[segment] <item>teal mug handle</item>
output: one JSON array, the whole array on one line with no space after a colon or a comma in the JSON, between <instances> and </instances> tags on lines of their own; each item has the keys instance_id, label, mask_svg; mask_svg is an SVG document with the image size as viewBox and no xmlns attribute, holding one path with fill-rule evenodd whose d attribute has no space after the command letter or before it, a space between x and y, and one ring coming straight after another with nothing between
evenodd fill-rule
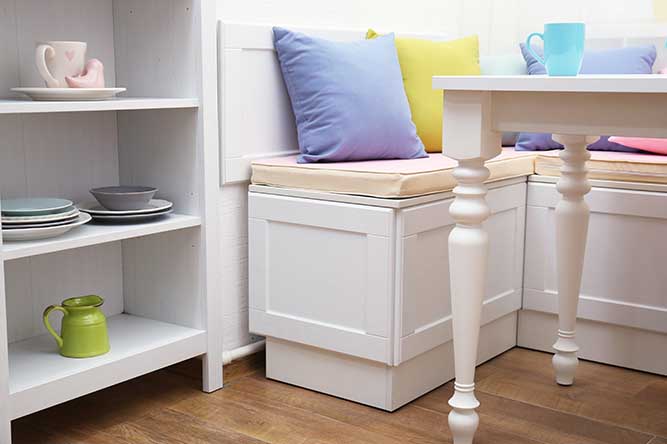
<instances>
[{"instance_id":1,"label":"teal mug handle","mask_svg":"<svg viewBox=\"0 0 667 444\"><path fill-rule=\"evenodd\" d=\"M531 39L534 37L539 37L544 43L544 38L543 34L535 32L528 35L528 36L526 40L526 46L528 50L542 65L546 65L544 58L540 56L532 49L531 44Z\"/></svg>"}]
</instances>

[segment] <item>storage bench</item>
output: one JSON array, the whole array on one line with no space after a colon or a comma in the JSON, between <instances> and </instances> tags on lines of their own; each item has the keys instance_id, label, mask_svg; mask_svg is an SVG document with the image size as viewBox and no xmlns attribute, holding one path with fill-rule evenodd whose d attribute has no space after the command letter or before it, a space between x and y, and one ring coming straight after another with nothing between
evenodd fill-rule
<instances>
[{"instance_id":1,"label":"storage bench","mask_svg":"<svg viewBox=\"0 0 667 444\"><path fill-rule=\"evenodd\" d=\"M250 330L267 337L267 377L309 388L391 411L453 378L450 305L448 273L447 238L453 223L447 210L454 196L448 191L408 198L383 198L279 187L279 182L273 186L251 185L249 195ZM484 361L516 345L517 311L521 306L526 186L526 177L533 169L533 154L509 152L489 166L497 180L490 184L488 199L493 214L486 224L491 233L490 274L484 311L479 361ZM377 180L392 190L392 184L406 179L394 161L384 161L391 171L372 171ZM446 188L454 162L436 154L433 161L447 164L434 183ZM314 186L331 178L330 165L314 167L325 173L309 180ZM288 159L291 168L312 172L313 165L300 166ZM370 174L346 163L347 174ZM258 161L258 172L268 164L280 164L280 160ZM410 166L419 160L398 162ZM423 174L433 174L434 170L426 167ZM355 181L348 177L341 181L348 184Z\"/></svg>"},{"instance_id":2,"label":"storage bench","mask_svg":"<svg viewBox=\"0 0 667 444\"><path fill-rule=\"evenodd\" d=\"M450 305L448 276L447 237L453 224L447 210L453 196L448 190L416 197L396 198L424 181L396 169L395 161L379 173L373 163L299 166L289 157L255 162L253 181L249 193L250 331L267 336L267 377L389 410L393 410L453 378ZM579 315L580 357L667 375L667 360L660 351L667 347L667 286L660 268L667 260L667 157L594 152L589 166L593 191L586 197L592 212ZM485 225L490 233L489 281L484 308L478 361L483 361L517 345L551 352L557 312L552 214L559 195L555 189L559 166L558 151L533 154L507 152L489 164L492 180L487 198L493 214ZM451 172L431 163L421 171L432 176L431 184L448 187ZM348 192L367 193L382 190L395 197L369 197ZM440 167L452 161L440 156Z\"/></svg>"}]
</instances>

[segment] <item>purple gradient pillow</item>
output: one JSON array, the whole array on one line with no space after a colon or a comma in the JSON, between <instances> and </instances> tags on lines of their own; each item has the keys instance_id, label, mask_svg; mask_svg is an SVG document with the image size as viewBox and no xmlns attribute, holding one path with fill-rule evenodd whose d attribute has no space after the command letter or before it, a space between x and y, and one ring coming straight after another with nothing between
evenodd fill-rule
<instances>
[{"instance_id":1,"label":"purple gradient pillow","mask_svg":"<svg viewBox=\"0 0 667 444\"><path fill-rule=\"evenodd\" d=\"M585 51L581 72L583 74L651 74L656 57L656 49L654 45L647 45L605 50L591 50ZM537 133L521 133L517 139L516 149L520 151L536 151L556 149L563 149L562 145L552 139L551 134ZM640 150L609 141L609 136L604 136L587 148L592 150L607 151L640 152ZM529 75L545 75L546 71L544 66L529 52L525 44L521 43L520 48L525 61ZM540 55L542 55L542 47L532 48Z\"/></svg>"},{"instance_id":2,"label":"purple gradient pillow","mask_svg":"<svg viewBox=\"0 0 667 444\"><path fill-rule=\"evenodd\" d=\"M585 51L580 74L651 74L657 54L656 49L654 45L646 45L644 46L634 46L603 50L589 50ZM529 51L524 43L520 43L521 54L526 62L529 75L543 75L547 74L544 65L539 62ZM532 47L538 55L543 56L543 48L536 46Z\"/></svg>"},{"instance_id":3,"label":"purple gradient pillow","mask_svg":"<svg viewBox=\"0 0 667 444\"><path fill-rule=\"evenodd\" d=\"M277 27L273 27L274 44L296 120L300 155L297 161L301 163L318 162L335 162L386 159L407 159L427 157L423 144L416 132L404 87L393 34L388 34L375 39L346 42L331 41Z\"/></svg>"}]
</instances>

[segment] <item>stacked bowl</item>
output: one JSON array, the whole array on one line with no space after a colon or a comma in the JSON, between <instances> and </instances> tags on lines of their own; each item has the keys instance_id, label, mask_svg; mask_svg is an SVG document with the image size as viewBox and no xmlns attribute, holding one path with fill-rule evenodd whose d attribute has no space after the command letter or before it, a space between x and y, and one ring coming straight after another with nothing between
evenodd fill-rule
<instances>
[{"instance_id":1,"label":"stacked bowl","mask_svg":"<svg viewBox=\"0 0 667 444\"><path fill-rule=\"evenodd\" d=\"M62 235L74 228L83 225L91 220L91 216L79 211L70 200L57 198L22 198L18 199L5 199L0 202L3 241L35 240L49 238Z\"/></svg>"},{"instance_id":2,"label":"stacked bowl","mask_svg":"<svg viewBox=\"0 0 667 444\"><path fill-rule=\"evenodd\" d=\"M98 201L90 201L77 204L78 208L91 216L95 221L111 223L135 223L149 221L162 217L172 212L173 203L160 199L152 199L158 190L154 187L136 186L112 186L92 189L89 191Z\"/></svg>"}]
</instances>

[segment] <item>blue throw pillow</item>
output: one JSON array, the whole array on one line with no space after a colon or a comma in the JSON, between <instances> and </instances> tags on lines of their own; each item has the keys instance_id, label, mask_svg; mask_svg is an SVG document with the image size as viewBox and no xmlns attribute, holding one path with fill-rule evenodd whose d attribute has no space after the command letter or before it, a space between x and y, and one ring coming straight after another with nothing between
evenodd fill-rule
<instances>
[{"instance_id":1,"label":"blue throw pillow","mask_svg":"<svg viewBox=\"0 0 667 444\"><path fill-rule=\"evenodd\" d=\"M656 49L654 45L628 47L604 50L591 50L585 51L581 72L583 74L651 74L656 57ZM522 151L562 149L562 145L554 141L550 134L536 133L521 133L517 139L516 149ZM610 151L639 152L639 150L615 143L609 141L607 136L603 136L597 141L587 147L591 150ZM525 44L521 43L520 49L526 63L529 75L546 75L546 69L528 50ZM541 56L544 52L540 46L532 48Z\"/></svg>"},{"instance_id":2,"label":"blue throw pillow","mask_svg":"<svg viewBox=\"0 0 667 444\"><path fill-rule=\"evenodd\" d=\"M404 88L393 33L375 39L350 42L336 42L312 37L277 27L273 27L274 43L296 120L300 153L298 163L350 161L381 159L403 159L427 157L424 147L416 132Z\"/></svg>"},{"instance_id":3,"label":"blue throw pillow","mask_svg":"<svg viewBox=\"0 0 667 444\"><path fill-rule=\"evenodd\" d=\"M524 133L519 134L516 145L516 151L542 151L558 149L564 149L563 145L553 140L551 134L543 133ZM613 142L609 141L609 136L601 136L597 141L587 146L589 150L598 151L638 152L641 152L641 150L629 147Z\"/></svg>"}]
</instances>

